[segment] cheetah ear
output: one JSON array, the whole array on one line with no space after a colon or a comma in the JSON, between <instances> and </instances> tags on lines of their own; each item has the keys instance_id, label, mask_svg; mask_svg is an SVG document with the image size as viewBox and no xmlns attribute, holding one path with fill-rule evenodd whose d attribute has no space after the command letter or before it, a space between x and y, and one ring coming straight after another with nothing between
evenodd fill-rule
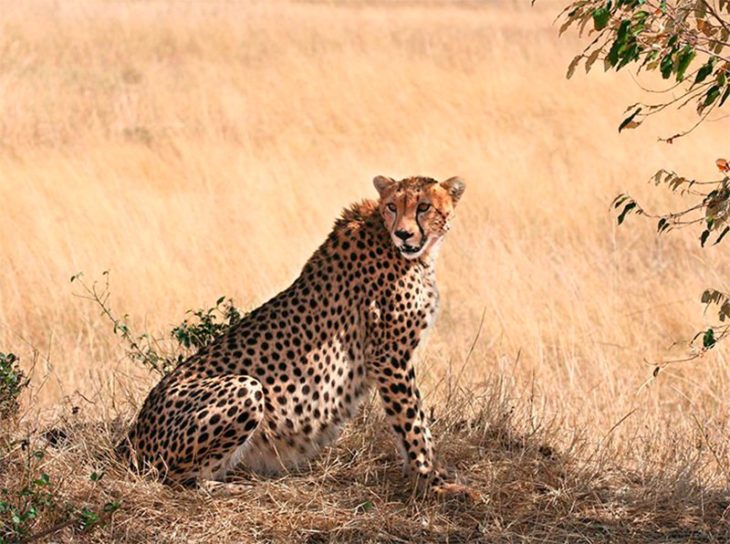
<instances>
[{"instance_id":1,"label":"cheetah ear","mask_svg":"<svg viewBox=\"0 0 730 544\"><path fill-rule=\"evenodd\" d=\"M373 184L381 196L396 182L391 178L383 176L376 176L373 180Z\"/></svg>"},{"instance_id":2,"label":"cheetah ear","mask_svg":"<svg viewBox=\"0 0 730 544\"><path fill-rule=\"evenodd\" d=\"M460 199L464 192L465 188L465 182L461 178L457 177L452 177L440 183L440 185L448 192L448 194L452 197L454 204Z\"/></svg>"}]
</instances>

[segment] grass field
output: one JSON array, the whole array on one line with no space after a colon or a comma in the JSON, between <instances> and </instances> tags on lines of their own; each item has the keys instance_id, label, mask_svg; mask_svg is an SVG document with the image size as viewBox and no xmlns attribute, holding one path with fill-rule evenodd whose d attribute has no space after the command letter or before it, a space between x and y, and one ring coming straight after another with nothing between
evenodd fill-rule
<instances>
[{"instance_id":1,"label":"grass field","mask_svg":"<svg viewBox=\"0 0 730 544\"><path fill-rule=\"evenodd\" d=\"M5 430L39 443L38 433L49 425L63 426L70 438L32 466L48 473L60 498L75 504L121 500L121 508L99 529L84 535L72 524L52 534L53 541L309 541L522 541L571 542L720 541L730 538L728 480L730 468L727 352L719 349L696 362L671 366L650 381L654 365L684 352L672 343L690 338L707 323L698 297L706 286L727 287L723 274L729 263L724 246L700 250L695 231L656 238L649 222L617 229L608 203L620 191L629 191L658 211L678 204L645 182L661 166L699 177L714 176L714 160L727 154L728 120L715 120L671 146L656 141L693 121L692 112L672 113L619 136L617 129L625 107L643 97L629 73L563 76L582 41L551 24L561 3L463 2L175 2L170 0L61 2L34 0L2 5L0 41L0 352L15 352L33 379L31 391L23 398L22 419ZM468 187L437 267L442 299L440 317L421 356L419 380L436 417L434 428L441 458L482 495L475 505L444 505L413 497L374 402L309 472L261 482L244 475L247 492L233 498L213 498L203 491L173 491L129 473L108 457L109 443L121 434L156 378L129 360L110 326L68 278L81 270L89 283L110 270L112 308L137 330L163 336L191 309L210 305L222 294L251 309L288 285L346 204L376 194L370 180L377 175L463 176ZM20 486L26 452L18 445L0 463L0 487ZM37 534L60 520L48 514L32 526ZM107 470L100 482L89 481L89 473Z\"/></svg>"}]
</instances>

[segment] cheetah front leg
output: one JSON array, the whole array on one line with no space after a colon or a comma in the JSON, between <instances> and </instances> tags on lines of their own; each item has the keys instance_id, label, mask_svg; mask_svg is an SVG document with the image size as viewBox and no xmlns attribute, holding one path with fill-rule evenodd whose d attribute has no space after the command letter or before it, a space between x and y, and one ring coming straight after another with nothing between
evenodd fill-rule
<instances>
[{"instance_id":1,"label":"cheetah front leg","mask_svg":"<svg viewBox=\"0 0 730 544\"><path fill-rule=\"evenodd\" d=\"M394 354L382 352L376 357L373 365L374 375L388 421L395 434L400 452L410 473L416 476L419 489L425 491L429 490L440 496L451 496L456 495L474 498L470 491L463 486L448 482L443 471L436 466L434 456L431 433L422 407L421 396L416 384L415 370L409 352L404 355L400 353Z\"/></svg>"},{"instance_id":2,"label":"cheetah front leg","mask_svg":"<svg viewBox=\"0 0 730 544\"><path fill-rule=\"evenodd\" d=\"M477 494L465 486L449 481L445 472L437 466L434 455L431 433L422 406L421 396L416 384L415 371L412 361L408 358L405 365L398 363L395 357L382 356L377 366L376 377L378 389L383 402L388 421L395 434L398 446L408 471L416 476L418 488L422 491L429 491L438 497L446 499L451 498L464 499L472 501L478 498Z\"/></svg>"}]
</instances>

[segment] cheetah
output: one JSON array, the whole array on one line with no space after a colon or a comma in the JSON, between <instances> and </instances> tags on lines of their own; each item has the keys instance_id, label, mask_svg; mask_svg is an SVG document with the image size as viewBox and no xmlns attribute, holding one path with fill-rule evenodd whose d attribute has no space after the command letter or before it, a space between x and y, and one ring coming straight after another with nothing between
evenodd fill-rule
<instances>
[{"instance_id":1,"label":"cheetah","mask_svg":"<svg viewBox=\"0 0 730 544\"><path fill-rule=\"evenodd\" d=\"M380 198L365 200L345 210L322 245L312 255L292 285L249 314L162 379L149 394L128 435L127 445L139 466L154 467L166 482L185 485L221 479L236 466L258 473L275 474L302 466L326 445L336 439L344 423L353 417L373 386L377 389L405 465L422 489L447 494L462 487L450 481L435 463L431 436L416 382L413 355L435 317L439 301L434 269L436 256L466 185L458 176L439 182L429 177L412 177L398 181L381 175L372 180Z\"/></svg>"}]
</instances>

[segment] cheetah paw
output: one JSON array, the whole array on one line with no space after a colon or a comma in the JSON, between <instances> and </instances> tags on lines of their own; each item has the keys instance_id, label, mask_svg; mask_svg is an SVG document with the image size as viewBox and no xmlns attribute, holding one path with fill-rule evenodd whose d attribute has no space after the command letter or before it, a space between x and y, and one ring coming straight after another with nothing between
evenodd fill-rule
<instances>
[{"instance_id":1,"label":"cheetah paw","mask_svg":"<svg viewBox=\"0 0 730 544\"><path fill-rule=\"evenodd\" d=\"M455 483L444 483L436 486L432 489L433 494L437 499L445 501L458 501L466 503L472 503L477 502L480 498L479 493L467 486Z\"/></svg>"},{"instance_id":2,"label":"cheetah paw","mask_svg":"<svg viewBox=\"0 0 730 544\"><path fill-rule=\"evenodd\" d=\"M210 480L205 480L199 483L200 489L211 497L220 498L234 497L249 491L250 486L242 485L233 483Z\"/></svg>"}]
</instances>

